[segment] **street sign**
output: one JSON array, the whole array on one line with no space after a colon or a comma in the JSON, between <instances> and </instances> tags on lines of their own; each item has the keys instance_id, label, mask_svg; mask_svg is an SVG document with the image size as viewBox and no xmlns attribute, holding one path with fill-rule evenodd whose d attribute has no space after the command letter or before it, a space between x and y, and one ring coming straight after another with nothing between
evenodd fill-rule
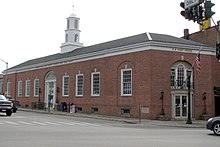
<instances>
[{"instance_id":1,"label":"street sign","mask_svg":"<svg viewBox=\"0 0 220 147\"><path fill-rule=\"evenodd\" d=\"M201 3L201 0L184 0L185 5L185 9L192 7Z\"/></svg>"},{"instance_id":2,"label":"street sign","mask_svg":"<svg viewBox=\"0 0 220 147\"><path fill-rule=\"evenodd\" d=\"M209 18L208 20L204 20L202 23L202 26L200 23L200 31L203 30L207 29L211 27L211 22Z\"/></svg>"}]
</instances>

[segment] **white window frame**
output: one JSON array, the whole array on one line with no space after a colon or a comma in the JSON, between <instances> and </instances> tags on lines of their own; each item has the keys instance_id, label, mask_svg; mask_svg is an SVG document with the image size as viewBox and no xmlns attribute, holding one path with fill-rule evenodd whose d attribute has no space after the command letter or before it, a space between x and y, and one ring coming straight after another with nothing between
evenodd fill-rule
<instances>
[{"instance_id":1,"label":"white window frame","mask_svg":"<svg viewBox=\"0 0 220 147\"><path fill-rule=\"evenodd\" d=\"M34 97L38 97L39 95L39 79L34 79Z\"/></svg>"},{"instance_id":2,"label":"white window frame","mask_svg":"<svg viewBox=\"0 0 220 147\"><path fill-rule=\"evenodd\" d=\"M19 98L20 97L22 96L22 80L19 80L18 83L18 94L17 92Z\"/></svg>"},{"instance_id":3,"label":"white window frame","mask_svg":"<svg viewBox=\"0 0 220 147\"><path fill-rule=\"evenodd\" d=\"M78 96L83 96L84 90L83 92L84 88L84 75L82 74L77 74L76 77L76 91L75 95ZM81 85L82 90L82 94L79 94L78 90L79 92L79 86L78 88L79 84L78 86L79 82L80 81L78 81L80 76L82 76L82 87Z\"/></svg>"},{"instance_id":4,"label":"white window frame","mask_svg":"<svg viewBox=\"0 0 220 147\"><path fill-rule=\"evenodd\" d=\"M130 68L126 69L121 69L121 96L132 96L132 87L133 87L132 84L132 69ZM124 93L124 71L131 71L131 79L130 84L131 86L130 87L131 89L130 90L131 92L128 94Z\"/></svg>"},{"instance_id":5,"label":"white window frame","mask_svg":"<svg viewBox=\"0 0 220 147\"><path fill-rule=\"evenodd\" d=\"M92 72L91 75L91 96L100 96L100 72ZM98 93L93 93L95 92L94 89L94 75L95 75L98 74L99 76L98 90Z\"/></svg>"},{"instance_id":6,"label":"white window frame","mask_svg":"<svg viewBox=\"0 0 220 147\"><path fill-rule=\"evenodd\" d=\"M26 80L25 91L25 95L26 97L30 97L30 80Z\"/></svg>"},{"instance_id":7,"label":"white window frame","mask_svg":"<svg viewBox=\"0 0 220 147\"><path fill-rule=\"evenodd\" d=\"M11 82L9 80L7 83L7 96L9 96L10 98L11 94Z\"/></svg>"},{"instance_id":8,"label":"white window frame","mask_svg":"<svg viewBox=\"0 0 220 147\"><path fill-rule=\"evenodd\" d=\"M62 80L62 96L65 96L66 97L69 96L69 76L68 75L63 76L63 80ZM65 83L66 81L65 81L65 78L68 78L67 85L65 85L66 83ZM67 90L67 93L65 93L66 91ZM66 86L67 86L67 87ZM67 88L67 89L66 89Z\"/></svg>"}]
</instances>

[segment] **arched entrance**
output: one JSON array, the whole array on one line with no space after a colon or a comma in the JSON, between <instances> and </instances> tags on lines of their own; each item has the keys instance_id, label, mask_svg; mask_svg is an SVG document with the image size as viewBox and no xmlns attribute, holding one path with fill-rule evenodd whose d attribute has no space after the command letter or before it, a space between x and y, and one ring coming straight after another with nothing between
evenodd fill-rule
<instances>
[{"instance_id":1,"label":"arched entrance","mask_svg":"<svg viewBox=\"0 0 220 147\"><path fill-rule=\"evenodd\" d=\"M194 90L192 86L191 85L190 94L190 98L188 96L187 77L187 72L188 70L192 72L191 79L190 78L191 83L189 84L193 85L193 72L190 64L186 62L182 61L181 61L174 63L171 68L171 100L172 118L175 119L187 119L188 113L188 104L190 104L190 113L191 113L193 118L194 114L194 94ZM190 99L190 103L189 102Z\"/></svg>"},{"instance_id":2,"label":"arched entrance","mask_svg":"<svg viewBox=\"0 0 220 147\"><path fill-rule=\"evenodd\" d=\"M56 74L52 71L48 73L47 74L45 77L45 100L46 108L51 107L49 108L54 108L56 99Z\"/></svg>"}]
</instances>

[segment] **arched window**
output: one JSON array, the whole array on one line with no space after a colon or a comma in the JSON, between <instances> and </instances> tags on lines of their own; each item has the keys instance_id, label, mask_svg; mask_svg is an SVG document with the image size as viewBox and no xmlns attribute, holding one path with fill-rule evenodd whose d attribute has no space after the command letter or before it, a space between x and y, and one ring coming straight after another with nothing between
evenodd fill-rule
<instances>
[{"instance_id":1,"label":"arched window","mask_svg":"<svg viewBox=\"0 0 220 147\"><path fill-rule=\"evenodd\" d=\"M187 71L187 70L191 70L191 65L185 62L180 61L182 62L177 62L173 64L170 70L170 83L171 81L170 85L172 89L177 89L175 88L179 89L186 88ZM191 75L191 81L193 80L192 77L193 78Z\"/></svg>"},{"instance_id":2,"label":"arched window","mask_svg":"<svg viewBox=\"0 0 220 147\"><path fill-rule=\"evenodd\" d=\"M46 75L45 79L46 81L49 80L55 80L56 78L56 76L54 72L50 72Z\"/></svg>"},{"instance_id":3,"label":"arched window","mask_svg":"<svg viewBox=\"0 0 220 147\"><path fill-rule=\"evenodd\" d=\"M178 65L177 70L177 85L179 86L183 86L184 82L184 66L182 65Z\"/></svg>"},{"instance_id":4,"label":"arched window","mask_svg":"<svg viewBox=\"0 0 220 147\"><path fill-rule=\"evenodd\" d=\"M75 40L75 42L79 42L79 35L77 34L75 34L74 42Z\"/></svg>"}]
</instances>

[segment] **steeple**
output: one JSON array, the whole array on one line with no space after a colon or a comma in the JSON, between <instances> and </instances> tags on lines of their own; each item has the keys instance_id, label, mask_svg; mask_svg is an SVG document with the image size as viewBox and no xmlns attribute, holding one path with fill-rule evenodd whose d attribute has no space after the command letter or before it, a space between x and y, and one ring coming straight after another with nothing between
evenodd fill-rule
<instances>
[{"instance_id":1,"label":"steeple","mask_svg":"<svg viewBox=\"0 0 220 147\"><path fill-rule=\"evenodd\" d=\"M80 36L79 24L80 19L74 14L74 13L70 15L67 19L67 29L65 31L65 42L61 44L61 53L64 53L72 51L83 46L83 44L79 42Z\"/></svg>"}]
</instances>

